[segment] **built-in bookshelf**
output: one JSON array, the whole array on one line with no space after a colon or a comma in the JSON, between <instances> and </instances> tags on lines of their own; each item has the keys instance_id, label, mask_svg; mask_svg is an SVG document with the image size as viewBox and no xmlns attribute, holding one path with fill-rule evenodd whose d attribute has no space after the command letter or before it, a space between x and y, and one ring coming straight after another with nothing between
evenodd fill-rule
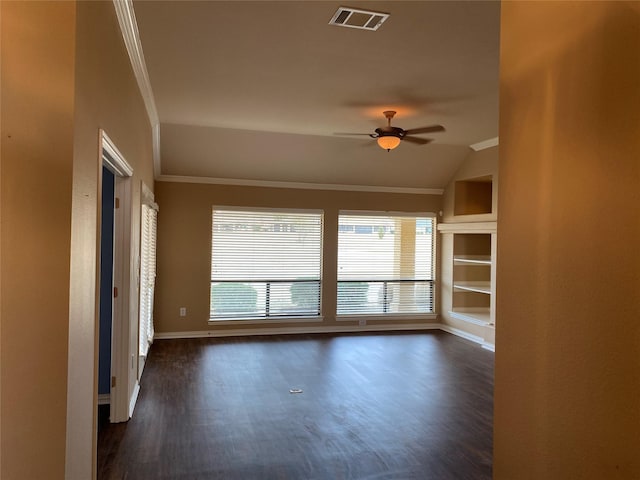
<instances>
[{"instance_id":1,"label":"built-in bookshelf","mask_svg":"<svg viewBox=\"0 0 640 480\"><path fill-rule=\"evenodd\" d=\"M445 193L443 215L443 223L438 224L438 229L441 234L440 251L441 264L440 269L440 300L439 309L442 321L447 327L472 340L480 343L486 348L495 349L496 318L495 311L496 294L497 210L497 173L491 165L470 165L465 166L464 172L458 172Z\"/></svg>"},{"instance_id":2,"label":"built-in bookshelf","mask_svg":"<svg viewBox=\"0 0 640 480\"><path fill-rule=\"evenodd\" d=\"M491 280L492 276L491 233L453 233L453 268L451 317L486 326L493 326L494 322L491 313L493 286Z\"/></svg>"},{"instance_id":3,"label":"built-in bookshelf","mask_svg":"<svg viewBox=\"0 0 640 480\"><path fill-rule=\"evenodd\" d=\"M489 175L470 179L455 181L454 215L458 216L465 215L479 215L492 213L493 199L493 176Z\"/></svg>"},{"instance_id":4,"label":"built-in bookshelf","mask_svg":"<svg viewBox=\"0 0 640 480\"><path fill-rule=\"evenodd\" d=\"M496 230L496 222L472 222L466 223L439 224L438 228L440 232L445 235L448 254L444 257L446 262L451 262L442 270L446 273L443 279L449 297L443 302L443 306L449 318L491 329L495 329L495 268L497 235Z\"/></svg>"}]
</instances>

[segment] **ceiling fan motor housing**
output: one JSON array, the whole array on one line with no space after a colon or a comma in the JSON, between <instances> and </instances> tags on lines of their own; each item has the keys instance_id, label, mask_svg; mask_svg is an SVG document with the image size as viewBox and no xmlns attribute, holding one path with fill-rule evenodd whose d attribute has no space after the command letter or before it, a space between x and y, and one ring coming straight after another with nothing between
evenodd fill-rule
<instances>
[{"instance_id":1,"label":"ceiling fan motor housing","mask_svg":"<svg viewBox=\"0 0 640 480\"><path fill-rule=\"evenodd\" d=\"M394 136L400 138L400 139L404 138L406 132L403 128L388 126L380 127L375 130L376 134L370 137L376 138L386 136Z\"/></svg>"}]
</instances>

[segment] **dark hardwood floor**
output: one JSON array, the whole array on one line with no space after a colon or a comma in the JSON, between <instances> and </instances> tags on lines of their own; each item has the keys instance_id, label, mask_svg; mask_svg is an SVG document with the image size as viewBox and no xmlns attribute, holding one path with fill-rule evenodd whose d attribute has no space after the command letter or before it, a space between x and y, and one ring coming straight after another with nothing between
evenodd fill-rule
<instances>
[{"instance_id":1,"label":"dark hardwood floor","mask_svg":"<svg viewBox=\"0 0 640 480\"><path fill-rule=\"evenodd\" d=\"M98 460L98 479L190 479L286 480L391 479L492 479L493 354L467 341L442 332L418 333L215 338L155 341L142 380L140 396L132 419L127 424L110 424L99 433ZM290 393L291 389L302 389L302 393Z\"/></svg>"}]
</instances>

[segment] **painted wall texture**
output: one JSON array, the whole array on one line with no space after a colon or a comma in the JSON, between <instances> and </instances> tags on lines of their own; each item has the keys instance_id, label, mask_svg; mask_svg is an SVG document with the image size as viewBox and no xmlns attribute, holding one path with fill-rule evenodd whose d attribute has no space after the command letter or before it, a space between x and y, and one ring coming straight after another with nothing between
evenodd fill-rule
<instances>
[{"instance_id":1,"label":"painted wall texture","mask_svg":"<svg viewBox=\"0 0 640 480\"><path fill-rule=\"evenodd\" d=\"M96 290L98 257L97 246L100 168L99 129L104 129L134 169L132 184L132 237L134 256L139 242L139 201L141 180L153 187L151 128L123 42L112 2L6 2L0 2L2 28L1 195L1 383L0 477L5 480L73 479L86 480L95 475L96 426ZM137 336L133 331L131 340L137 347Z\"/></svg>"},{"instance_id":2,"label":"painted wall texture","mask_svg":"<svg viewBox=\"0 0 640 480\"><path fill-rule=\"evenodd\" d=\"M499 480L532 479L640 479L640 227L640 4L634 2L506 2L502 3L498 246L495 392L494 479Z\"/></svg>"},{"instance_id":3,"label":"painted wall texture","mask_svg":"<svg viewBox=\"0 0 640 480\"><path fill-rule=\"evenodd\" d=\"M1 194L2 246L1 269L2 304L1 381L2 385L0 450L2 458L0 477L6 480L64 478L65 465L70 247L74 119L75 29L75 4L70 2L50 2L35 4L28 2L1 2L1 104L1 157Z\"/></svg>"},{"instance_id":4,"label":"painted wall texture","mask_svg":"<svg viewBox=\"0 0 640 480\"><path fill-rule=\"evenodd\" d=\"M128 314L132 320L128 339L130 352L137 352L137 316L138 308L136 267L139 248L140 193L142 181L153 189L152 142L150 124L120 31L113 3L108 1L90 2L81 1L76 4L77 15L76 30L76 64L73 193L72 209L69 335L69 380L67 433L67 478L87 479L95 457L96 431L87 427L95 424L95 401L89 400L97 389L94 381L98 371L95 362L96 342L96 281L98 252L96 234L99 222L98 205L101 197L100 182L101 162L98 147L99 129L103 128L133 169L133 176L124 181L130 183L131 201L130 208L131 222L130 226L131 256L128 263L128 272L131 278L131 288L128 294ZM127 389L130 395L134 388L136 375L133 371Z\"/></svg>"},{"instance_id":5,"label":"painted wall texture","mask_svg":"<svg viewBox=\"0 0 640 480\"><path fill-rule=\"evenodd\" d=\"M355 210L413 212L438 212L441 207L441 195L430 195L287 189L161 182L156 183L156 200L160 207L158 226L158 270L154 318L156 333L163 333L234 329L246 326L208 325L211 270L211 210L213 205L324 210L323 263L323 284L322 309L324 320L323 324L304 323L303 326L326 326L335 328L337 253L337 218L339 210ZM187 306L187 317L178 317L179 307ZM417 322L396 320L385 322L398 325ZM277 327L296 326L290 323L284 322L270 325ZM351 326L357 325L356 321L338 323ZM245 327L256 328L255 324ZM386 323L381 320L375 322Z\"/></svg>"}]
</instances>

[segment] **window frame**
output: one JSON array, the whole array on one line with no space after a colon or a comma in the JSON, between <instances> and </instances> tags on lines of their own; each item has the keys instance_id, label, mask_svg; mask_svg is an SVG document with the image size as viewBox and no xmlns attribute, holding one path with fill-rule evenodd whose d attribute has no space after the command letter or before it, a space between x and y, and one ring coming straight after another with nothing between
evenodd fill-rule
<instances>
[{"instance_id":1,"label":"window frame","mask_svg":"<svg viewBox=\"0 0 640 480\"><path fill-rule=\"evenodd\" d=\"M210 246L209 250L210 294L211 296L211 285L221 282L213 280L213 253L214 229L213 220L215 211L228 211L261 213L305 214L320 215L320 239L319 278L317 279L319 292L318 314L305 315L298 313L266 316L260 315L240 315L216 318L211 316L211 298L209 302L209 315L208 322L209 326L230 325L272 324L291 323L320 322L324 319L322 311L323 289L323 271L324 267L323 259L325 217L325 211L321 209L280 208L221 205L212 205L210 216ZM262 281L250 282L248 278L244 281L238 280L239 283L262 283ZM295 283L297 279L287 279L287 283ZM317 280L299 280L299 283L303 283ZM273 283L282 283L283 280L277 279Z\"/></svg>"},{"instance_id":2,"label":"window frame","mask_svg":"<svg viewBox=\"0 0 640 480\"><path fill-rule=\"evenodd\" d=\"M146 357L155 334L154 321L154 309L155 289L157 273L157 227L159 206L153 200L147 188L143 185L143 196L140 209L140 240L139 273L138 353L140 357Z\"/></svg>"},{"instance_id":3,"label":"window frame","mask_svg":"<svg viewBox=\"0 0 640 480\"><path fill-rule=\"evenodd\" d=\"M400 321L405 320L434 320L438 318L438 293L437 274L438 270L437 219L437 214L433 212L382 211L366 210L339 210L337 215L336 250L337 267L336 272L336 307L335 318L337 322L348 321L357 321L362 322L363 319ZM340 218L348 215L364 217L368 216L375 217L383 217L428 218L432 220L431 243L431 278L426 280L430 285L432 291L431 312L383 312L339 313L338 298L338 290L341 282L357 282L366 280L339 280L339 273L340 266L339 262L340 252L339 237L342 232L351 231L341 227ZM406 282L412 280L396 280L400 282ZM374 282L385 280L370 280Z\"/></svg>"}]
</instances>

